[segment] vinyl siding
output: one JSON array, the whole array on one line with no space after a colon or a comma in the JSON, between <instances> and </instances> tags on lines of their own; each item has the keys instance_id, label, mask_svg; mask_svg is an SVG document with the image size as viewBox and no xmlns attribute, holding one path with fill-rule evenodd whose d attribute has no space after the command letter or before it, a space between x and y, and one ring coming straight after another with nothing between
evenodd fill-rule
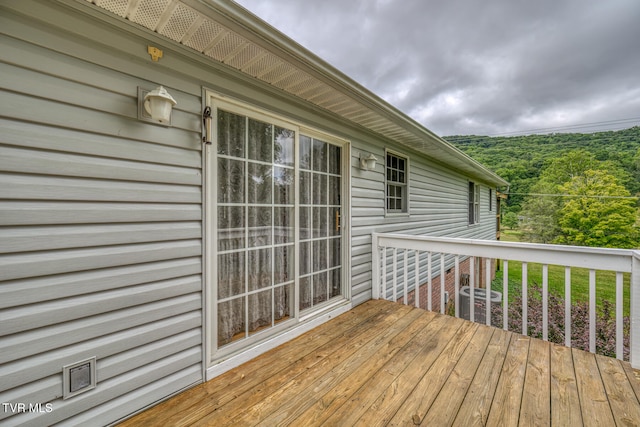
<instances>
[{"instance_id":1,"label":"vinyl siding","mask_svg":"<svg viewBox=\"0 0 640 427\"><path fill-rule=\"evenodd\" d=\"M0 411L0 425L107 424L202 380L202 168L200 131L201 85L190 83L191 91L169 88L178 103L170 128L137 121L137 86L154 88L158 84L135 76L158 77L158 71L134 61L127 67L123 53L104 46L97 47L113 65L98 64L88 59L97 52L93 41L68 33L74 22L57 20L62 10L55 4L23 5L13 2L18 11L2 10L0 16L0 211L0 402L52 403L54 412L14 414ZM97 389L62 401L62 366L95 356L97 360ZM31 20L28 13L35 11L53 16L49 23Z\"/></svg>"},{"instance_id":2,"label":"vinyl siding","mask_svg":"<svg viewBox=\"0 0 640 427\"><path fill-rule=\"evenodd\" d=\"M203 87L350 141L351 167L350 214L345 220L351 235L351 295L354 305L371 298L371 232L398 232L494 239L495 235L495 212L487 212L488 190L481 182L481 223L470 227L467 222L467 177L429 160L428 154L407 150L327 112L290 97L278 89L191 54L156 35L132 25L122 32L118 20L97 20L74 9L90 9L85 5L30 0L0 3L0 255L0 401L9 402L54 403L51 414L0 414L0 425L108 424L203 380L203 211L201 117ZM383 159L386 147L410 158L410 215L385 216L384 160L379 161L375 171L360 171L358 158L361 150ZM162 83L177 101L169 128L137 121L137 87L153 88ZM97 389L62 401L62 366L93 356L97 357ZM150 43L166 50L160 63L152 63L145 50Z\"/></svg>"},{"instance_id":3,"label":"vinyl siding","mask_svg":"<svg viewBox=\"0 0 640 427\"><path fill-rule=\"evenodd\" d=\"M417 153L392 143L368 142L355 141L353 145L352 174L352 299L355 306L371 298L371 269L372 265L371 242L371 233L400 233L420 235L457 237L494 240L496 235L495 212L495 199L492 203L493 211L489 212L489 185L476 181L429 159L428 153ZM389 149L409 159L409 214L385 214L385 149ZM478 224L468 225L468 181L476 182L480 187L480 219ZM374 171L364 171L359 168L359 160L360 152L372 153L379 159ZM439 275L439 258L434 258L434 275ZM409 263L409 278L413 277L412 263ZM447 260L449 265L453 261Z\"/></svg>"}]
</instances>

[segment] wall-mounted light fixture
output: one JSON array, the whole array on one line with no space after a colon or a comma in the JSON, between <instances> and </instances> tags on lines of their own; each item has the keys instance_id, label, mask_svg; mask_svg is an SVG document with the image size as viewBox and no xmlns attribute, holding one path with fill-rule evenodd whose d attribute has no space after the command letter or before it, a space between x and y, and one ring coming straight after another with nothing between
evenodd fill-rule
<instances>
[{"instance_id":1,"label":"wall-mounted light fixture","mask_svg":"<svg viewBox=\"0 0 640 427\"><path fill-rule=\"evenodd\" d=\"M360 168L363 170L374 170L376 165L376 161L378 160L373 154L369 153L362 153L361 151L359 161L360 159Z\"/></svg>"},{"instance_id":2,"label":"wall-mounted light fixture","mask_svg":"<svg viewBox=\"0 0 640 427\"><path fill-rule=\"evenodd\" d=\"M139 87L138 90L138 102L139 106L138 111L138 119L169 126L171 125L171 115L172 109L177 103L175 100L162 85L155 89L150 91Z\"/></svg>"}]
</instances>

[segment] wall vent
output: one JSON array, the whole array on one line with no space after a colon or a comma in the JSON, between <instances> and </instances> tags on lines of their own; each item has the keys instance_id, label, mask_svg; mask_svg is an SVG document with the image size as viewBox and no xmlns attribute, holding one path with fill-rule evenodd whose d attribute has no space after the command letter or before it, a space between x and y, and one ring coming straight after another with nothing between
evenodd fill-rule
<instances>
[{"instance_id":1,"label":"wall vent","mask_svg":"<svg viewBox=\"0 0 640 427\"><path fill-rule=\"evenodd\" d=\"M63 367L63 399L67 399L90 390L96 387L96 357L94 357L77 362Z\"/></svg>"}]
</instances>

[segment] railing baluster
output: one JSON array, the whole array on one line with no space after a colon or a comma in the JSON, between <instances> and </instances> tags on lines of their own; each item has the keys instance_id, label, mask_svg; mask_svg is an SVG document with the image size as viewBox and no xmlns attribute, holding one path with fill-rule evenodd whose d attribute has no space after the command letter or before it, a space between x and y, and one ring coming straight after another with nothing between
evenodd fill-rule
<instances>
[{"instance_id":1,"label":"railing baluster","mask_svg":"<svg viewBox=\"0 0 640 427\"><path fill-rule=\"evenodd\" d=\"M572 320L571 309L571 267L567 266L565 269L565 346L571 347Z\"/></svg>"},{"instance_id":2,"label":"railing baluster","mask_svg":"<svg viewBox=\"0 0 640 427\"><path fill-rule=\"evenodd\" d=\"M542 267L542 309L543 331L543 340L548 342L548 299L549 295L548 288L548 264L544 264Z\"/></svg>"},{"instance_id":3,"label":"railing baluster","mask_svg":"<svg viewBox=\"0 0 640 427\"><path fill-rule=\"evenodd\" d=\"M444 303L445 281L445 254L441 253L440 256L440 292L440 310L441 314L444 314L445 310L444 309Z\"/></svg>"},{"instance_id":4,"label":"railing baluster","mask_svg":"<svg viewBox=\"0 0 640 427\"><path fill-rule=\"evenodd\" d=\"M475 323L475 294L474 290L475 286L475 257L470 257L469 278L469 294L470 296L469 301L470 305L469 310L469 316L471 321Z\"/></svg>"},{"instance_id":5,"label":"railing baluster","mask_svg":"<svg viewBox=\"0 0 640 427\"><path fill-rule=\"evenodd\" d=\"M626 325L623 321L627 305L626 274L631 274L631 342L630 363L635 368L640 368L640 324L640 252L621 249L556 247L552 245L518 245L500 242L488 242L472 239L461 239L374 233L372 239L372 254L371 292L373 297L409 301L410 273L415 267L414 285L415 305L422 308L420 288L423 278L421 270L421 253L425 254L427 261L426 276L427 295L424 295L426 308L433 311L434 268L440 269L440 312L445 310L445 291L455 289L455 297L450 300L455 303L455 316L463 314L460 292L462 275L461 262L470 264L469 275L469 314L470 320L476 321L475 288L482 284L482 279L486 277L486 298L481 298L478 303L485 302L485 322L493 325L491 298L492 259L503 259L503 329L509 330L509 286L509 260L522 263L522 333L528 335L528 264L542 265L542 338L548 341L551 337L550 314L551 310L549 298L554 285L550 278L555 264L564 264L565 272L564 300L565 346L572 347L572 286L571 267L585 268L589 273L588 310L589 332L589 351L597 352L597 290L604 285L597 282L599 278L597 271L603 270L616 271L615 287L616 291L615 358L624 359L626 354ZM455 269L453 289L447 288L447 260L452 258ZM485 259L485 276L478 275L479 264L478 259ZM438 267L433 266L433 253L441 258ZM415 264L411 264L409 251L413 252ZM398 277L404 265L404 279ZM399 259L399 251L403 251L403 259ZM398 286L404 286L402 294Z\"/></svg>"},{"instance_id":6,"label":"railing baluster","mask_svg":"<svg viewBox=\"0 0 640 427\"><path fill-rule=\"evenodd\" d=\"M460 285L459 287L460 274L459 270L460 266L460 259L459 255L455 255L455 262L454 295L454 303L455 317L458 318L460 317L459 298L459 291Z\"/></svg>"},{"instance_id":7,"label":"railing baluster","mask_svg":"<svg viewBox=\"0 0 640 427\"><path fill-rule=\"evenodd\" d=\"M491 326L491 258L485 258L485 277L486 299L486 304L485 311L486 319L485 324Z\"/></svg>"},{"instance_id":8,"label":"railing baluster","mask_svg":"<svg viewBox=\"0 0 640 427\"><path fill-rule=\"evenodd\" d=\"M428 264L428 290L427 309L432 312L432 252L428 252L428 256L427 260Z\"/></svg>"},{"instance_id":9,"label":"railing baluster","mask_svg":"<svg viewBox=\"0 0 640 427\"><path fill-rule=\"evenodd\" d=\"M595 334L596 328L596 272L594 269L590 269L589 272L589 350L591 353L595 353L596 347L596 338Z\"/></svg>"},{"instance_id":10,"label":"railing baluster","mask_svg":"<svg viewBox=\"0 0 640 427\"><path fill-rule=\"evenodd\" d=\"M630 281L630 356L629 358L631 366L636 369L640 369L640 252L634 250L631 257L632 259L632 265Z\"/></svg>"},{"instance_id":11,"label":"railing baluster","mask_svg":"<svg viewBox=\"0 0 640 427\"><path fill-rule=\"evenodd\" d=\"M624 356L623 345L623 273L620 272L616 272L616 355L617 359L622 360Z\"/></svg>"},{"instance_id":12,"label":"railing baluster","mask_svg":"<svg viewBox=\"0 0 640 427\"><path fill-rule=\"evenodd\" d=\"M372 281L371 279L372 287L372 299L379 299L380 283L380 279L379 275L380 271L380 261L381 249L378 245L377 235L374 232L372 235L372 243L371 247L372 251L371 253L372 257Z\"/></svg>"},{"instance_id":13,"label":"railing baluster","mask_svg":"<svg viewBox=\"0 0 640 427\"><path fill-rule=\"evenodd\" d=\"M528 335L528 316L527 318L528 310L528 266L527 262L522 262L522 335Z\"/></svg>"},{"instance_id":14,"label":"railing baluster","mask_svg":"<svg viewBox=\"0 0 640 427\"><path fill-rule=\"evenodd\" d=\"M404 278L404 283L403 304L408 305L408 287L409 283L408 278L408 249L404 249L404 275L403 280Z\"/></svg>"},{"instance_id":15,"label":"railing baluster","mask_svg":"<svg viewBox=\"0 0 640 427\"><path fill-rule=\"evenodd\" d=\"M508 260L504 260L503 263L503 328L506 332L508 329Z\"/></svg>"},{"instance_id":16,"label":"railing baluster","mask_svg":"<svg viewBox=\"0 0 640 427\"><path fill-rule=\"evenodd\" d=\"M381 271L381 279L379 285L380 292L379 299L386 299L387 275L387 248L386 246L382 248L382 257L381 264L382 262Z\"/></svg>"},{"instance_id":17,"label":"railing baluster","mask_svg":"<svg viewBox=\"0 0 640 427\"><path fill-rule=\"evenodd\" d=\"M419 294L420 286L420 251L415 249L414 253L415 261L415 286L414 293L415 307L420 308L420 292Z\"/></svg>"},{"instance_id":18,"label":"railing baluster","mask_svg":"<svg viewBox=\"0 0 640 427\"><path fill-rule=\"evenodd\" d=\"M393 285L392 294L393 302L397 302L397 248L393 248L392 261L392 270L393 274L392 281L392 287Z\"/></svg>"}]
</instances>

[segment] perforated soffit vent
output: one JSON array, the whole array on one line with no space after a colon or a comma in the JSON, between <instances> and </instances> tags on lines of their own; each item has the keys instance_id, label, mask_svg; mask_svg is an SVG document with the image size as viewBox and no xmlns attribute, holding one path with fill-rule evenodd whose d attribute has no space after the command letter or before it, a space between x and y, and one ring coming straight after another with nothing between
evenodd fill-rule
<instances>
[{"instance_id":1,"label":"perforated soffit vent","mask_svg":"<svg viewBox=\"0 0 640 427\"><path fill-rule=\"evenodd\" d=\"M355 96L350 96L319 78L241 35L201 11L210 7L196 0L181 1L177 0L85 0L199 52L214 60L228 65L240 71L373 131L383 136L420 151L425 152L441 161L500 185L507 184L501 178L394 109L371 94L364 94L363 98L369 98L369 103L380 106L380 112L364 104ZM381 111L388 110L386 115Z\"/></svg>"},{"instance_id":2,"label":"perforated soffit vent","mask_svg":"<svg viewBox=\"0 0 640 427\"><path fill-rule=\"evenodd\" d=\"M347 97L339 91L302 69L284 60L275 54L231 30L226 26L182 3L174 0L87 0L107 10L168 38L191 48L217 61L228 65L260 80L331 111L340 107L344 112L366 114L369 109Z\"/></svg>"}]
</instances>

